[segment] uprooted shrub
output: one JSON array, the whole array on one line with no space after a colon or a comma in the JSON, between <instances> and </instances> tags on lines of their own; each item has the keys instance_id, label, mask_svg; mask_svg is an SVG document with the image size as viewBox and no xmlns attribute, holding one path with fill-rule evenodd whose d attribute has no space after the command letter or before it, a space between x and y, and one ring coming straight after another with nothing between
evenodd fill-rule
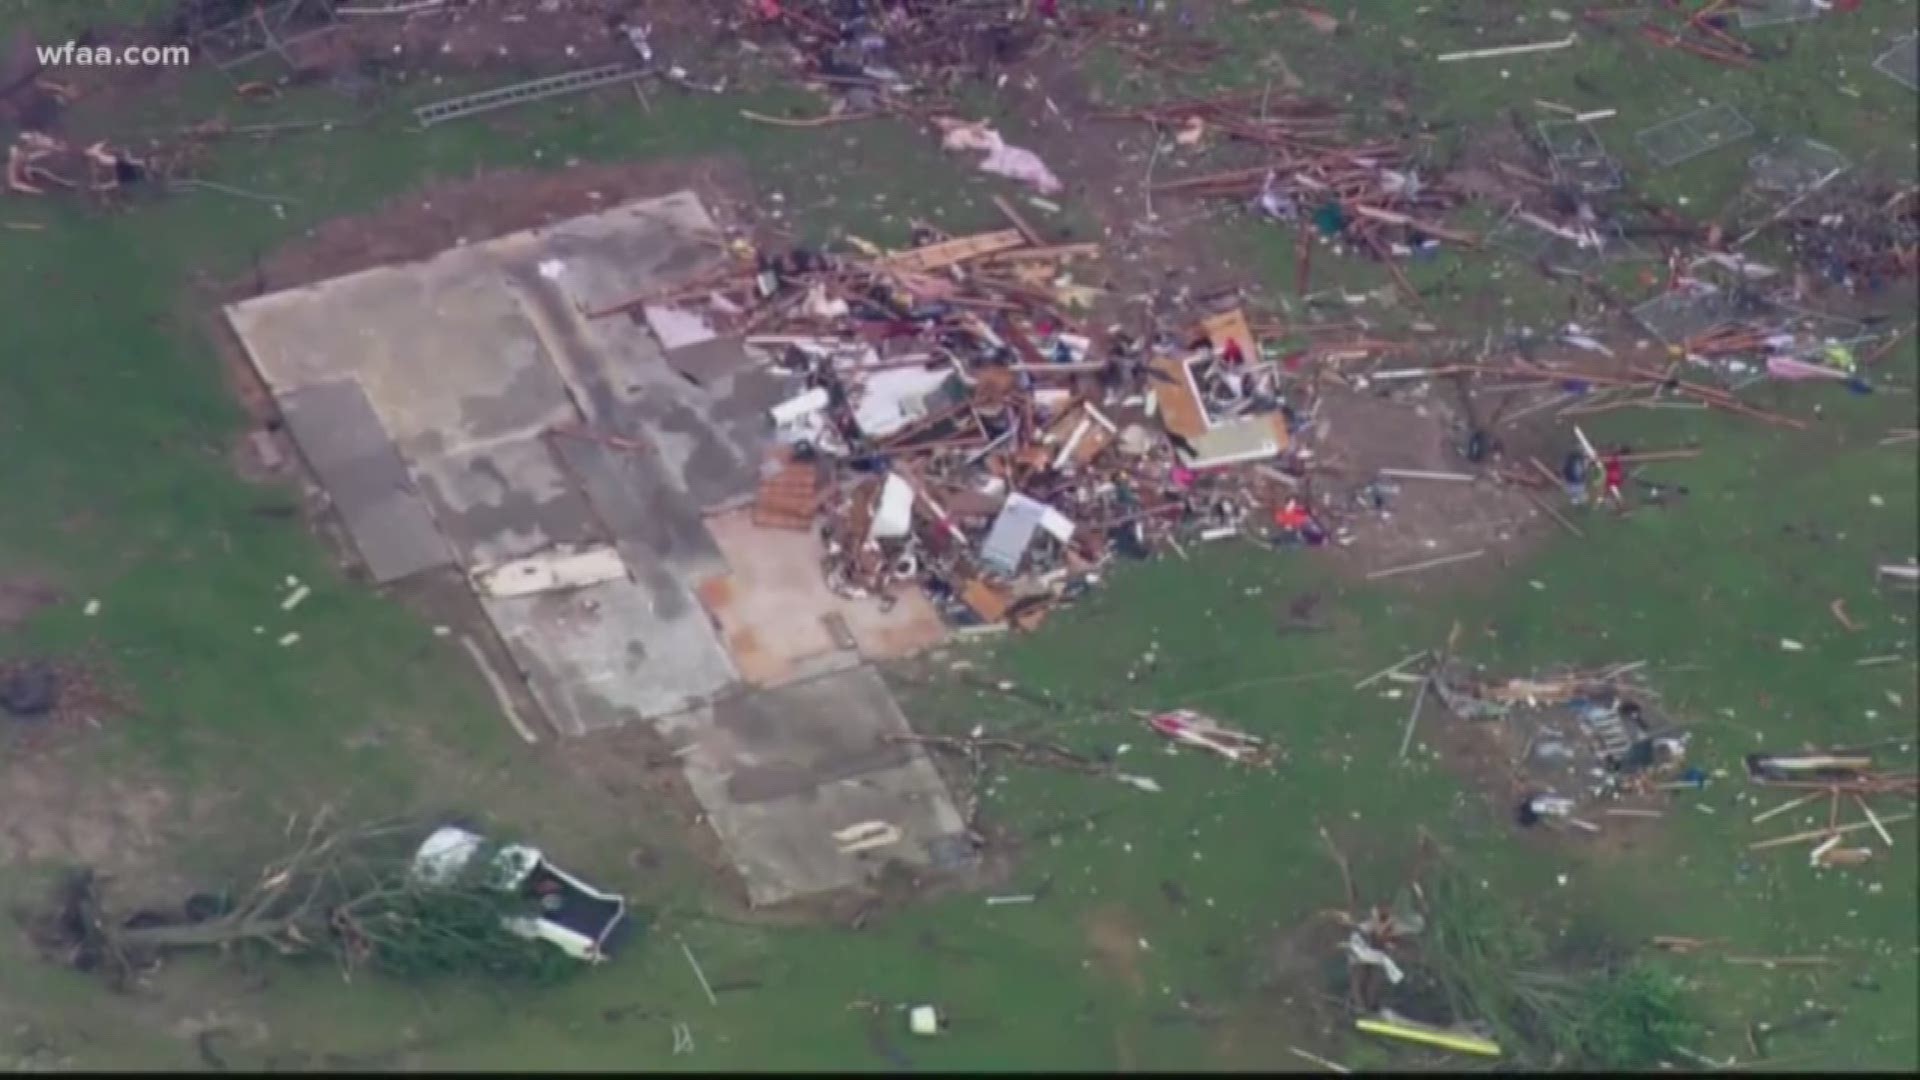
<instances>
[{"instance_id":1,"label":"uprooted shrub","mask_svg":"<svg viewBox=\"0 0 1920 1080\"><path fill-rule=\"evenodd\" d=\"M1649 1069L1677 1060L1676 1050L1699 1034L1677 978L1649 961L1635 960L1574 971L1559 970L1537 929L1487 890L1478 888L1457 868L1444 861L1425 887L1427 926L1420 948L1420 971L1440 987L1457 1019L1483 1021L1516 1061L1538 1067L1597 1069Z\"/></svg>"},{"instance_id":2,"label":"uprooted shrub","mask_svg":"<svg viewBox=\"0 0 1920 1080\"><path fill-rule=\"evenodd\" d=\"M116 984L180 951L207 951L298 960L331 959L348 977L364 969L408 980L471 975L542 983L563 978L580 966L553 946L515 934L504 926L504 919L531 914L526 902L486 881L490 851L482 851L453 879L428 883L410 873L413 845L422 830L407 826L377 826L344 831L333 830L321 819L313 822L293 852L266 865L251 885L230 894L196 894L174 911L149 907L128 912L110 908L104 880L87 870L70 873L57 884L50 908L33 920L32 933L44 953L81 970L98 972Z\"/></svg>"}]
</instances>

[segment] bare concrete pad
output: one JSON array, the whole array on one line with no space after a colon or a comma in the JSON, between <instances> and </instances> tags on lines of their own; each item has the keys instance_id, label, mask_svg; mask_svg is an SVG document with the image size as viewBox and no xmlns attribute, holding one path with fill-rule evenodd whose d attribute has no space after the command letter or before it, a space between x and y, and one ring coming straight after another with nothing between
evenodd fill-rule
<instances>
[{"instance_id":1,"label":"bare concrete pad","mask_svg":"<svg viewBox=\"0 0 1920 1080\"><path fill-rule=\"evenodd\" d=\"M264 380L276 394L349 375L361 383L391 438L409 461L453 447L535 434L541 427L576 416L560 378L530 324L506 292L488 246L452 250L427 263L404 267L385 267L232 305L227 313Z\"/></svg>"},{"instance_id":2,"label":"bare concrete pad","mask_svg":"<svg viewBox=\"0 0 1920 1080\"><path fill-rule=\"evenodd\" d=\"M481 603L553 724L564 735L574 735L702 706L735 684L735 672L692 598L676 580L668 577L650 582L610 581L572 591L510 598L481 598Z\"/></svg>"},{"instance_id":3,"label":"bare concrete pad","mask_svg":"<svg viewBox=\"0 0 1920 1080\"><path fill-rule=\"evenodd\" d=\"M463 561L471 570L531 555L558 544L580 545L610 538L598 527L592 505L565 472L545 439L532 435L467 446L416 459L421 489L430 499L440 528L463 555Z\"/></svg>"},{"instance_id":4,"label":"bare concrete pad","mask_svg":"<svg viewBox=\"0 0 1920 1080\"><path fill-rule=\"evenodd\" d=\"M851 647L867 660L899 659L939 644L946 639L945 627L932 605L918 589L903 590L891 610L884 610L877 599L846 600L829 591L819 570L826 553L815 532L760 528L752 523L750 508L708 516L706 526L725 559L729 572L702 579L696 587L702 601L718 623L727 648L743 679L756 685L773 686L796 676L820 657Z\"/></svg>"},{"instance_id":5,"label":"bare concrete pad","mask_svg":"<svg viewBox=\"0 0 1920 1080\"><path fill-rule=\"evenodd\" d=\"M612 370L606 409L611 425L643 432L669 474L703 511L725 507L751 499L773 430L767 410L800 390L798 380L768 367L747 364L721 365L695 385L672 365L642 318L609 318L595 323L594 332L622 362Z\"/></svg>"},{"instance_id":6,"label":"bare concrete pad","mask_svg":"<svg viewBox=\"0 0 1920 1080\"><path fill-rule=\"evenodd\" d=\"M725 563L691 498L667 477L656 456L648 452L621 449L583 438L562 437L548 440L570 477L582 487L601 521L620 544L637 546L683 580L696 581L725 570Z\"/></svg>"},{"instance_id":7,"label":"bare concrete pad","mask_svg":"<svg viewBox=\"0 0 1920 1080\"><path fill-rule=\"evenodd\" d=\"M384 584L452 561L453 557L401 459L357 382L344 379L292 390L281 397L281 410L288 428L327 493L375 582Z\"/></svg>"},{"instance_id":8,"label":"bare concrete pad","mask_svg":"<svg viewBox=\"0 0 1920 1080\"><path fill-rule=\"evenodd\" d=\"M714 224L691 192L439 253L425 262L376 268L233 305L227 315L283 409L311 388L349 382L362 388L378 423L358 425L369 450L390 441L432 514L433 524L468 572L563 545L613 540L632 578L567 594L487 601L483 605L556 728L569 734L697 706L738 682L731 665L686 582L693 572L710 573L719 564L718 550L699 541L698 507L689 503L678 467L718 469L727 488L742 452L681 431L699 429L711 404L671 371L650 338L604 333L583 314L696 273L719 255L708 239ZM563 459L545 433L555 427L591 423L641 397L657 398L653 412L671 404L677 427L663 439L687 453L669 469L656 462L626 499L628 479L597 461ZM746 417L753 403L719 400L723 415ZM744 420L728 430L737 444L754 434ZM663 378L678 384L672 397L652 392ZM397 575L409 560L395 558L384 570ZM607 514L593 500L596 494L611 499ZM573 473L584 464L592 482Z\"/></svg>"},{"instance_id":9,"label":"bare concrete pad","mask_svg":"<svg viewBox=\"0 0 1920 1080\"><path fill-rule=\"evenodd\" d=\"M906 722L881 678L868 665L717 702L710 708L656 721L656 727L681 755L686 778L759 907L859 884L893 860L921 869L946 870L964 866L969 856L964 825L938 772L916 746L886 742L882 736L908 734ZM898 829L899 841L862 853L843 853L835 832L876 820Z\"/></svg>"}]
</instances>

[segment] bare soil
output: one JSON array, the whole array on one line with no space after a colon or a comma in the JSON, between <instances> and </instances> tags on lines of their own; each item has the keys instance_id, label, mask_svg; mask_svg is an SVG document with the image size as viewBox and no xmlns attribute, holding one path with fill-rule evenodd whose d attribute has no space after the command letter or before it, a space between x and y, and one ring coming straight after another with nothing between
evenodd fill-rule
<instances>
[{"instance_id":1,"label":"bare soil","mask_svg":"<svg viewBox=\"0 0 1920 1080\"><path fill-rule=\"evenodd\" d=\"M1478 792L1496 819L1505 822L1515 842L1535 845L1541 851L1555 850L1603 858L1655 840L1661 819L1603 815L1591 808L1583 809L1579 816L1600 826L1598 835L1548 821L1529 829L1518 824L1517 809L1522 800L1542 790L1517 764L1527 748L1524 736L1516 738L1516 726L1500 721L1462 721L1449 714L1430 696L1415 739L1438 752L1442 766L1460 777L1468 790ZM1644 800L1635 800L1620 805L1642 807L1652 806Z\"/></svg>"},{"instance_id":2,"label":"bare soil","mask_svg":"<svg viewBox=\"0 0 1920 1080\"><path fill-rule=\"evenodd\" d=\"M146 876L154 868L151 860L165 846L177 807L175 797L162 786L126 778L102 779L85 776L76 767L71 746L38 753L22 753L16 738L0 752L0 803L4 803L4 814L0 814L0 868L20 863L84 865L119 878Z\"/></svg>"},{"instance_id":3,"label":"bare soil","mask_svg":"<svg viewBox=\"0 0 1920 1080\"><path fill-rule=\"evenodd\" d=\"M1315 444L1318 464L1330 471L1326 478L1316 478L1316 489L1347 519L1354 540L1331 563L1362 573L1485 548L1488 554L1479 560L1446 567L1448 581L1462 581L1462 575L1483 574L1520 554L1556 527L1517 489L1486 482L1405 479L1390 481L1399 491L1388 494L1383 512L1356 505L1355 496L1383 468L1462 474L1478 471L1461 454L1468 433L1455 408L1435 394L1410 402L1332 390L1322 397L1319 418L1324 426ZM1382 580L1404 584L1418 578L1418 573Z\"/></svg>"},{"instance_id":4,"label":"bare soil","mask_svg":"<svg viewBox=\"0 0 1920 1080\"><path fill-rule=\"evenodd\" d=\"M667 161L577 166L554 172L503 170L432 185L394 201L369 214L330 221L264 259L248 282L235 283L235 299L273 292L374 267L422 260L464 243L476 243L640 200L690 188L701 191L702 201L724 229L740 219L738 208L750 204L749 187L739 161L723 158L698 158Z\"/></svg>"},{"instance_id":5,"label":"bare soil","mask_svg":"<svg viewBox=\"0 0 1920 1080\"><path fill-rule=\"evenodd\" d=\"M10 630L22 624L36 613L61 602L65 598L61 591L42 579L26 574L0 575L0 631Z\"/></svg>"},{"instance_id":6,"label":"bare soil","mask_svg":"<svg viewBox=\"0 0 1920 1080\"><path fill-rule=\"evenodd\" d=\"M175 793L152 778L117 767L111 776L97 770L92 737L108 725L139 722L138 709L108 678L106 663L95 655L58 661L23 658L0 663L0 679L30 667L51 672L58 688L53 711L37 716L15 717L0 710L0 878L10 863L83 865L124 879L171 880L169 869L156 860L184 822L196 820L206 806L184 804Z\"/></svg>"},{"instance_id":7,"label":"bare soil","mask_svg":"<svg viewBox=\"0 0 1920 1080\"><path fill-rule=\"evenodd\" d=\"M1091 913L1084 921L1086 944L1094 962L1107 976L1117 979L1136 995L1144 992L1145 984L1140 967L1140 954L1144 951L1141 943L1145 938L1138 920L1124 910L1109 906Z\"/></svg>"}]
</instances>

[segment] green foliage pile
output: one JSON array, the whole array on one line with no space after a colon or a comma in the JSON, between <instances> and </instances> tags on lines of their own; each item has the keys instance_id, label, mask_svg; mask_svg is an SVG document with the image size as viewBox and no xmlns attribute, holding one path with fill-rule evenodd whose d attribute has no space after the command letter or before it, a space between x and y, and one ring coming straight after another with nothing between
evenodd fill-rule
<instances>
[{"instance_id":1,"label":"green foliage pile","mask_svg":"<svg viewBox=\"0 0 1920 1080\"><path fill-rule=\"evenodd\" d=\"M1679 982L1670 973L1643 961L1577 972L1557 971L1539 930L1453 867L1444 866L1427 888L1427 926L1422 942L1422 970L1441 989L1457 1019L1485 1023L1510 1055L1525 1065L1598 1069L1651 1069L1676 1060L1675 1048L1696 1039L1700 1031L1688 1013Z\"/></svg>"}]
</instances>

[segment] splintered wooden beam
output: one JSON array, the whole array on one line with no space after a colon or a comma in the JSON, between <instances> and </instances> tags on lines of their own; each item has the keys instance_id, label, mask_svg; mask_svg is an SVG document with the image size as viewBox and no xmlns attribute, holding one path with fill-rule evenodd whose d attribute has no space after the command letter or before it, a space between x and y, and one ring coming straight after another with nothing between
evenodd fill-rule
<instances>
[{"instance_id":1,"label":"splintered wooden beam","mask_svg":"<svg viewBox=\"0 0 1920 1080\"><path fill-rule=\"evenodd\" d=\"M971 260L1021 247L1028 242L1018 229L1007 229L948 240L890 255L880 262L885 269L921 272L941 269Z\"/></svg>"},{"instance_id":2,"label":"splintered wooden beam","mask_svg":"<svg viewBox=\"0 0 1920 1080\"><path fill-rule=\"evenodd\" d=\"M1841 826L1811 830L1749 844L1749 850L1757 850L1816 840L1831 836L1836 837L1843 834L1876 827L1865 821ZM1880 818L1879 823L1882 828L1887 824L1902 822L1912 818L1913 814L1898 814Z\"/></svg>"},{"instance_id":3,"label":"splintered wooden beam","mask_svg":"<svg viewBox=\"0 0 1920 1080\"><path fill-rule=\"evenodd\" d=\"M1453 62L1478 59L1486 59L1565 49L1575 44L1577 39L1573 34L1563 39L1442 54L1434 58L1439 62Z\"/></svg>"},{"instance_id":4,"label":"splintered wooden beam","mask_svg":"<svg viewBox=\"0 0 1920 1080\"><path fill-rule=\"evenodd\" d=\"M1038 247L1046 243L1045 238L1013 206L1004 196L996 194L992 199L994 204L1008 220L1011 225L1024 237L1028 244Z\"/></svg>"},{"instance_id":5,"label":"splintered wooden beam","mask_svg":"<svg viewBox=\"0 0 1920 1080\"><path fill-rule=\"evenodd\" d=\"M1453 230L1394 211L1385 210L1363 204L1353 204L1347 208L1360 216L1390 224L1411 227L1431 236L1467 245L1478 245L1478 239L1472 234Z\"/></svg>"},{"instance_id":6,"label":"splintered wooden beam","mask_svg":"<svg viewBox=\"0 0 1920 1080\"><path fill-rule=\"evenodd\" d=\"M1055 245L1024 247L983 257L982 264L989 266L999 266L1007 263L1041 261L1061 261L1096 256L1100 253L1101 244L1093 242L1081 242Z\"/></svg>"},{"instance_id":7,"label":"splintered wooden beam","mask_svg":"<svg viewBox=\"0 0 1920 1080\"><path fill-rule=\"evenodd\" d=\"M1477 549L1469 552L1445 556L1416 563L1372 571L1365 576L1369 580L1373 580L1401 574L1416 572L1467 561L1481 557L1486 553L1484 549Z\"/></svg>"}]
</instances>

